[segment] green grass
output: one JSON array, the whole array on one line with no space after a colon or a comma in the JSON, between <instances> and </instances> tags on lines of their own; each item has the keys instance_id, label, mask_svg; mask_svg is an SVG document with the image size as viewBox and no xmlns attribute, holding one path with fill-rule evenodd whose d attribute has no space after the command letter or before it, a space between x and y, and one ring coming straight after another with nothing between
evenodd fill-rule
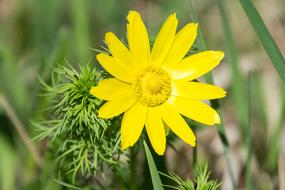
<instances>
[{"instance_id":1,"label":"green grass","mask_svg":"<svg viewBox=\"0 0 285 190\"><path fill-rule=\"evenodd\" d=\"M250 22L263 46L271 60L273 64L281 79L285 82L285 60L282 54L271 35L259 13L255 7L251 0L239 0L240 3Z\"/></svg>"},{"instance_id":2,"label":"green grass","mask_svg":"<svg viewBox=\"0 0 285 190\"><path fill-rule=\"evenodd\" d=\"M162 183L160 179L159 174L156 167L154 160L150 151L146 142L144 140L143 144L144 142L144 147L145 151L148 164L151 176L153 188L155 190L162 190L164 189L162 185Z\"/></svg>"}]
</instances>

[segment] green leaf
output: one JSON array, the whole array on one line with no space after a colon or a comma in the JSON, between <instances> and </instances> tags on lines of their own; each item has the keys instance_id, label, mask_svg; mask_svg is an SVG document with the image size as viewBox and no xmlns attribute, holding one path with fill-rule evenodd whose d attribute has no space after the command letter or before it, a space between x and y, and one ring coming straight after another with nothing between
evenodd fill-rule
<instances>
[{"instance_id":1,"label":"green leaf","mask_svg":"<svg viewBox=\"0 0 285 190\"><path fill-rule=\"evenodd\" d=\"M240 2L248 18L258 37L262 43L264 48L269 56L275 68L279 74L280 78L285 82L285 61L283 56L272 37L264 23L260 15L254 5L250 0L240 0Z\"/></svg>"},{"instance_id":2,"label":"green leaf","mask_svg":"<svg viewBox=\"0 0 285 190\"><path fill-rule=\"evenodd\" d=\"M153 185L154 190L162 190L164 189L162 185L162 182L161 181L156 167L155 164L154 160L148 147L148 146L144 140L144 144L146 155L147 160L149 167L150 172Z\"/></svg>"}]
</instances>

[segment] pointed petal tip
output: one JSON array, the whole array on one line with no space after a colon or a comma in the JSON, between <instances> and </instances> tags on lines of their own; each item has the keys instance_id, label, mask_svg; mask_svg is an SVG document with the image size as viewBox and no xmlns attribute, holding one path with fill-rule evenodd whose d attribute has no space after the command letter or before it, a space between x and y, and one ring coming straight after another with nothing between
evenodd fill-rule
<instances>
[{"instance_id":1,"label":"pointed petal tip","mask_svg":"<svg viewBox=\"0 0 285 190\"><path fill-rule=\"evenodd\" d=\"M220 91L220 97L217 98L222 98L226 96L227 96L228 92L221 87L219 87Z\"/></svg>"},{"instance_id":2,"label":"pointed petal tip","mask_svg":"<svg viewBox=\"0 0 285 190\"><path fill-rule=\"evenodd\" d=\"M193 147L196 147L196 139L195 134L193 139L190 139L192 140L188 143Z\"/></svg>"},{"instance_id":3,"label":"pointed petal tip","mask_svg":"<svg viewBox=\"0 0 285 190\"><path fill-rule=\"evenodd\" d=\"M140 13L134 10L130 10L127 16L128 23L129 22L130 22L135 18L133 17L139 16L140 18Z\"/></svg>"},{"instance_id":4,"label":"pointed petal tip","mask_svg":"<svg viewBox=\"0 0 285 190\"><path fill-rule=\"evenodd\" d=\"M102 59L102 56L106 55L104 53L100 53L96 55L96 58L98 61Z\"/></svg>"},{"instance_id":5,"label":"pointed petal tip","mask_svg":"<svg viewBox=\"0 0 285 190\"><path fill-rule=\"evenodd\" d=\"M98 113L98 117L100 118L104 118L104 113L103 115L102 110L101 112L99 108Z\"/></svg>"},{"instance_id":6,"label":"pointed petal tip","mask_svg":"<svg viewBox=\"0 0 285 190\"><path fill-rule=\"evenodd\" d=\"M98 61L101 65L102 67L101 61L103 61L107 58L114 58L112 56L107 54L108 53L100 53L96 55L97 62Z\"/></svg>"},{"instance_id":7,"label":"pointed petal tip","mask_svg":"<svg viewBox=\"0 0 285 190\"><path fill-rule=\"evenodd\" d=\"M186 26L190 27L190 26L195 28L197 31L199 24L196 22L190 22L192 23L188 23Z\"/></svg>"},{"instance_id":8,"label":"pointed petal tip","mask_svg":"<svg viewBox=\"0 0 285 190\"><path fill-rule=\"evenodd\" d=\"M163 156L165 151L165 150L156 151L155 149L155 151L159 156Z\"/></svg>"},{"instance_id":9,"label":"pointed petal tip","mask_svg":"<svg viewBox=\"0 0 285 190\"><path fill-rule=\"evenodd\" d=\"M125 140L121 140L121 150L125 150L130 147L133 147L135 143L130 143L129 141Z\"/></svg>"},{"instance_id":10,"label":"pointed petal tip","mask_svg":"<svg viewBox=\"0 0 285 190\"><path fill-rule=\"evenodd\" d=\"M125 150L130 146L126 145L128 144L122 141L121 142L121 150L123 151Z\"/></svg>"},{"instance_id":11,"label":"pointed petal tip","mask_svg":"<svg viewBox=\"0 0 285 190\"><path fill-rule=\"evenodd\" d=\"M102 111L101 107L98 111L98 117L104 119L109 119L113 117L111 116L110 116Z\"/></svg>"},{"instance_id":12,"label":"pointed petal tip","mask_svg":"<svg viewBox=\"0 0 285 190\"><path fill-rule=\"evenodd\" d=\"M189 23L184 27L188 29L187 30L191 31L192 32L196 35L197 35L198 31L198 25L200 24L194 22L190 23Z\"/></svg>"},{"instance_id":13,"label":"pointed petal tip","mask_svg":"<svg viewBox=\"0 0 285 190\"><path fill-rule=\"evenodd\" d=\"M95 87L91 87L91 90L90 88L89 92L91 95L96 96L95 93L96 95L96 87L94 86Z\"/></svg>"},{"instance_id":14,"label":"pointed petal tip","mask_svg":"<svg viewBox=\"0 0 285 190\"><path fill-rule=\"evenodd\" d=\"M219 115L217 114L216 113L214 120L214 124L219 124L217 125L221 124L221 119Z\"/></svg>"},{"instance_id":15,"label":"pointed petal tip","mask_svg":"<svg viewBox=\"0 0 285 190\"><path fill-rule=\"evenodd\" d=\"M224 97L227 96L228 92L224 90L223 89L224 95Z\"/></svg>"},{"instance_id":16,"label":"pointed petal tip","mask_svg":"<svg viewBox=\"0 0 285 190\"><path fill-rule=\"evenodd\" d=\"M177 17L176 12L174 12L170 15L176 19Z\"/></svg>"},{"instance_id":17,"label":"pointed petal tip","mask_svg":"<svg viewBox=\"0 0 285 190\"><path fill-rule=\"evenodd\" d=\"M195 32L197 32L199 25L200 24L196 22L192 22L192 23L187 24L191 26L197 31Z\"/></svg>"},{"instance_id":18,"label":"pointed petal tip","mask_svg":"<svg viewBox=\"0 0 285 190\"><path fill-rule=\"evenodd\" d=\"M221 60L223 59L225 55L223 51L215 51L216 57L216 59L220 61Z\"/></svg>"},{"instance_id":19,"label":"pointed petal tip","mask_svg":"<svg viewBox=\"0 0 285 190\"><path fill-rule=\"evenodd\" d=\"M165 152L166 148L166 146L165 146L162 148L154 147L152 144L152 146L154 150L159 156L163 156Z\"/></svg>"},{"instance_id":20,"label":"pointed petal tip","mask_svg":"<svg viewBox=\"0 0 285 190\"><path fill-rule=\"evenodd\" d=\"M112 32L107 32L105 35L105 41L108 42L114 35L114 33Z\"/></svg>"},{"instance_id":21,"label":"pointed petal tip","mask_svg":"<svg viewBox=\"0 0 285 190\"><path fill-rule=\"evenodd\" d=\"M177 26L178 23L178 21L177 17L176 12L174 12L170 15L169 15L168 19L170 19L174 24L175 22Z\"/></svg>"},{"instance_id":22,"label":"pointed petal tip","mask_svg":"<svg viewBox=\"0 0 285 190\"><path fill-rule=\"evenodd\" d=\"M212 53L213 57L213 58L217 63L217 65L216 66L220 64L221 60L223 59L225 55L223 51L217 51L211 50L210 52Z\"/></svg>"},{"instance_id":23,"label":"pointed petal tip","mask_svg":"<svg viewBox=\"0 0 285 190\"><path fill-rule=\"evenodd\" d=\"M138 11L134 10L130 10L128 14L139 14Z\"/></svg>"},{"instance_id":24,"label":"pointed petal tip","mask_svg":"<svg viewBox=\"0 0 285 190\"><path fill-rule=\"evenodd\" d=\"M189 141L183 141L185 142L190 145L190 146L194 148L195 146L196 148L196 137L194 136L193 138L188 140Z\"/></svg>"},{"instance_id":25,"label":"pointed petal tip","mask_svg":"<svg viewBox=\"0 0 285 190\"><path fill-rule=\"evenodd\" d=\"M108 55L105 53L100 53L95 56L97 61L98 61L101 66L102 66L103 60L104 62L104 57L105 59Z\"/></svg>"}]
</instances>

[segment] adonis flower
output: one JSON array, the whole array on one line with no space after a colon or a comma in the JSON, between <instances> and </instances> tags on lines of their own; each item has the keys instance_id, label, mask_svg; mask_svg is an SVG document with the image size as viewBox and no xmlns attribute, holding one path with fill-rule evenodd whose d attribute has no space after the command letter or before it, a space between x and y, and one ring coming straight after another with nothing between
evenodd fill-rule
<instances>
[{"instance_id":1,"label":"adonis flower","mask_svg":"<svg viewBox=\"0 0 285 190\"><path fill-rule=\"evenodd\" d=\"M139 138L145 125L150 141L155 151L160 155L164 154L166 145L166 136L165 127L169 127L175 134L187 143L195 147L196 137L181 115L183 115L191 119L207 125L220 124L220 118L217 112L201 100L210 99L215 99L224 97L226 93L222 88L193 81L217 66L225 54L220 51L206 51L185 57L188 51L193 44L197 35L197 30L198 24L194 23L188 24L184 27L176 34L178 22L175 13L169 16L163 25L156 39L152 48L150 48L148 33L139 13L135 11L130 11L127 17L128 22L127 29L128 49L112 32L106 33L105 40L111 54L101 53L97 55L97 59L104 69L111 74L114 78L105 79L99 82L98 86L91 88L90 93L96 97L108 101L98 110L99 117L106 118L111 118L124 113L121 125L121 146L123 150L135 144Z\"/></svg>"}]
</instances>

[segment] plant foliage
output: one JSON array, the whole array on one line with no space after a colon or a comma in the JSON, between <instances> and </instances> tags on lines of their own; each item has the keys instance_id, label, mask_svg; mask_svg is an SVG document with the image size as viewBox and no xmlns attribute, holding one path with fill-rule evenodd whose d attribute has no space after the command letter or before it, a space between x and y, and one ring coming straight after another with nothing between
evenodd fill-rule
<instances>
[{"instance_id":1,"label":"plant foliage","mask_svg":"<svg viewBox=\"0 0 285 190\"><path fill-rule=\"evenodd\" d=\"M209 178L211 173L212 172L208 171L208 167L207 165L203 167L196 165L195 171L196 173L195 177L196 176L194 180L187 179L185 180L181 179L178 175L172 172L171 171L169 175L166 176L171 179L175 182L177 183L177 187L172 187L173 189L182 190L217 190L221 184L219 183L215 180L210 180Z\"/></svg>"},{"instance_id":2,"label":"plant foliage","mask_svg":"<svg viewBox=\"0 0 285 190\"><path fill-rule=\"evenodd\" d=\"M97 117L97 111L102 104L102 101L93 96L89 92L90 88L98 83L104 76L104 72L97 69L92 69L87 65L80 68L80 72L77 72L72 66L55 68L52 77L51 85L46 84L41 80L44 90L43 95L49 99L51 104L45 111L49 117L43 122L34 123L37 128L40 132L36 139L50 138L51 142L57 141L54 147L57 151L56 160L61 171L63 171L67 174L72 174L72 182L74 183L77 176L94 176L98 168L101 170L104 165L112 166L117 163L119 152L119 126L117 123L118 119L109 120L105 120Z\"/></svg>"}]
</instances>

